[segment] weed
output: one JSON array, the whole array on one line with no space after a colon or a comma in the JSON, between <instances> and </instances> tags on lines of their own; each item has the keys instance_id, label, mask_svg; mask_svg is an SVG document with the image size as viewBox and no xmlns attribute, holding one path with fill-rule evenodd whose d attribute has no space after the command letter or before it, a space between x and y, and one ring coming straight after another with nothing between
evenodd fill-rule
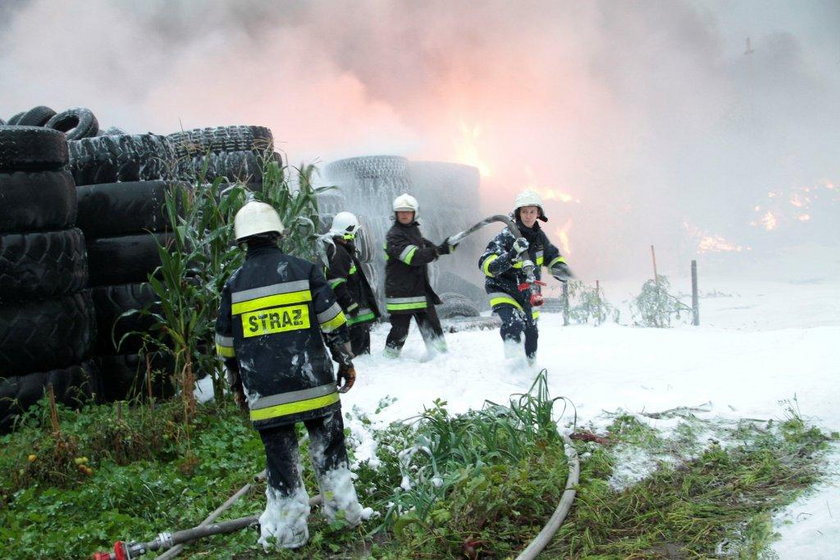
<instances>
[{"instance_id":1,"label":"weed","mask_svg":"<svg viewBox=\"0 0 840 560\"><path fill-rule=\"evenodd\" d=\"M617 323L621 313L606 300L598 282L594 287L587 286L583 281L571 280L567 282L568 298L568 316L571 322L578 324L589 324L600 325L609 320Z\"/></svg>"},{"instance_id":2,"label":"weed","mask_svg":"<svg viewBox=\"0 0 840 560\"><path fill-rule=\"evenodd\" d=\"M662 328L669 327L674 319L680 320L684 313L691 313L691 307L684 304L676 297L669 292L670 284L666 277L662 275L657 275L656 279L646 281L642 287L642 291L631 303L631 312L634 318L634 323L638 326Z\"/></svg>"}]
</instances>

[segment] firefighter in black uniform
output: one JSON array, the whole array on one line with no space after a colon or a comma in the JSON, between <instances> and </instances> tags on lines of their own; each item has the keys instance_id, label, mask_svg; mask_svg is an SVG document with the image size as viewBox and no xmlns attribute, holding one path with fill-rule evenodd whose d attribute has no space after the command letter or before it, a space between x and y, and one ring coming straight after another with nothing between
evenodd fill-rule
<instances>
[{"instance_id":1,"label":"firefighter in black uniform","mask_svg":"<svg viewBox=\"0 0 840 560\"><path fill-rule=\"evenodd\" d=\"M251 200L236 214L234 226L237 243L247 246L246 262L229 279L223 290L216 326L217 353L224 358L230 384L237 402L249 409L250 418L265 446L268 480L266 509L259 519L261 534L259 541L265 547L298 548L308 541L309 500L301 478L295 422L304 422L310 437L310 453L324 501L323 510L329 520L341 519L352 527L360 523L362 513L348 467L339 394L350 389L355 381L355 370L349 355L343 347L348 335L344 316L319 268L310 262L282 253L277 244L284 227L275 210L267 204ZM331 361L324 344L326 339L334 361L338 361L338 388Z\"/></svg>"},{"instance_id":2,"label":"firefighter in black uniform","mask_svg":"<svg viewBox=\"0 0 840 560\"><path fill-rule=\"evenodd\" d=\"M503 341L506 359L521 356L519 348L523 332L525 337L524 348L528 365L535 364L538 341L537 319L539 315L538 306L532 304L531 294L539 291L539 284L532 284L526 289L519 289L527 284L524 270L533 266L535 280L540 281L541 269L544 265L558 281L564 282L571 277L571 272L559 251L549 240L537 221L547 221L539 195L527 189L516 196L513 217L522 237L516 238L509 228L505 228L491 241L477 263L485 276L485 290L489 295L491 308L503 320L500 332Z\"/></svg>"},{"instance_id":3,"label":"firefighter in black uniform","mask_svg":"<svg viewBox=\"0 0 840 560\"><path fill-rule=\"evenodd\" d=\"M354 242L360 227L357 217L349 212L340 212L335 215L329 232L332 242L327 244L326 249L329 263L326 274L327 281L335 293L338 302L347 318L350 336L351 349L354 356L370 353L370 329L372 324L380 315L372 288L364 274L361 264L357 256Z\"/></svg>"},{"instance_id":4,"label":"firefighter in black uniform","mask_svg":"<svg viewBox=\"0 0 840 560\"><path fill-rule=\"evenodd\" d=\"M386 339L385 356L393 358L398 357L407 338L411 317L415 318L429 354L447 352L441 324L433 305L440 305L441 300L431 287L428 274L428 264L434 261L441 255L449 254L455 247L446 240L438 246L422 237L417 220L418 201L410 194L402 194L393 201L393 207L395 223L386 234L385 255L386 260L385 289L386 308L390 316L391 329Z\"/></svg>"}]
</instances>

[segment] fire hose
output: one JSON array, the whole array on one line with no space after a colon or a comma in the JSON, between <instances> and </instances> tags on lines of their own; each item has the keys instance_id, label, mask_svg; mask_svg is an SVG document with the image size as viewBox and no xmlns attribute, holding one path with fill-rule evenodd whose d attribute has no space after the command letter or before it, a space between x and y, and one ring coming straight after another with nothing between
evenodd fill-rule
<instances>
[{"instance_id":1,"label":"fire hose","mask_svg":"<svg viewBox=\"0 0 840 560\"><path fill-rule=\"evenodd\" d=\"M145 542L133 542L115 541L113 552L97 552L92 555L93 560L131 560L151 551L167 550L157 558L161 560L167 560L175 557L183 548L183 544L209 536L234 532L250 527L256 527L259 523L259 516L248 516L218 523L212 523L217 517L231 506L237 500L251 489L253 484L249 483L245 485L223 504L215 510L199 525L189 529L173 532L162 532L155 539ZM321 495L310 498L310 507L321 502ZM265 471L255 476L255 480L261 480L265 478Z\"/></svg>"}]
</instances>

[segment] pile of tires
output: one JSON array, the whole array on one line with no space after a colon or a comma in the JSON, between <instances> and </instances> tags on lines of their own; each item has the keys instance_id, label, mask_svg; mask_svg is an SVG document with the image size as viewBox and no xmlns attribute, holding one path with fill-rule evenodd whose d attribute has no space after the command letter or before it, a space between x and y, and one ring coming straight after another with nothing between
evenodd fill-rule
<instances>
[{"instance_id":1,"label":"pile of tires","mask_svg":"<svg viewBox=\"0 0 840 560\"><path fill-rule=\"evenodd\" d=\"M274 161L282 165L281 155L274 151L273 136L269 128L261 126L241 125L199 128L169 134L166 138L173 148L177 164L177 176L193 184L200 183L210 183L219 178L232 182L240 182L255 191L261 186L263 179L263 170L267 162Z\"/></svg>"},{"instance_id":2,"label":"pile of tires","mask_svg":"<svg viewBox=\"0 0 840 560\"><path fill-rule=\"evenodd\" d=\"M65 168L68 162L68 146L64 133L48 128L16 125L0 127L0 431L11 429L15 418L42 397L48 385L52 386L57 401L73 406L86 402L97 390L96 367L90 356L96 331L96 323L90 291L87 287L88 269L83 232L76 227L77 195L72 176Z\"/></svg>"},{"instance_id":3,"label":"pile of tires","mask_svg":"<svg viewBox=\"0 0 840 560\"><path fill-rule=\"evenodd\" d=\"M103 400L111 401L151 392L156 396L166 396L172 393L171 375L173 367L171 358L145 347L143 335L151 332L155 325L154 318L141 311L156 312L161 304L147 279L161 264L159 248L172 245L173 236L165 208L166 195L180 185L173 179L176 164L173 148L164 136L147 133L103 135L69 142L70 170L76 181L78 197L78 226L85 234L89 268L89 284L99 329L94 343L94 356L101 374L100 390Z\"/></svg>"},{"instance_id":4,"label":"pile of tires","mask_svg":"<svg viewBox=\"0 0 840 560\"><path fill-rule=\"evenodd\" d=\"M47 106L36 106L26 111L18 113L10 117L6 124L18 126L31 126L47 128L63 132L67 140L78 140L82 138L97 136L100 132L98 121L95 116L89 109L82 107L73 107L59 113Z\"/></svg>"}]
</instances>

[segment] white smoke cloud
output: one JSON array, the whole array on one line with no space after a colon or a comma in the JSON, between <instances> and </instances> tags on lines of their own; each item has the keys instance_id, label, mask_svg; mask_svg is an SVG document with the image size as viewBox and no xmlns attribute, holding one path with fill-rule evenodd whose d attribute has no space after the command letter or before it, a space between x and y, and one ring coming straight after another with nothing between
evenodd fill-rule
<instances>
[{"instance_id":1,"label":"white smoke cloud","mask_svg":"<svg viewBox=\"0 0 840 560\"><path fill-rule=\"evenodd\" d=\"M58 110L75 105L91 107L103 125L165 134L182 128L243 124L270 126L278 146L295 162L326 162L345 157L379 154L484 165L481 206L490 214L508 210L515 193L527 186L568 195L546 198L550 233L568 223L570 258L582 275L605 275L648 261L649 244L656 244L664 268L683 267L700 242L687 231L708 231L743 247L783 241L751 225L755 208L770 191L840 181L840 160L836 157L840 55L836 39L840 10L835 3L645 1L412 2L392 0L293 2L219 0L134 2L97 0L76 4L33 0L6 4L0 26L0 117L44 103ZM836 243L840 236L835 221L812 219L800 229ZM745 54L747 35L753 52Z\"/></svg>"}]
</instances>

